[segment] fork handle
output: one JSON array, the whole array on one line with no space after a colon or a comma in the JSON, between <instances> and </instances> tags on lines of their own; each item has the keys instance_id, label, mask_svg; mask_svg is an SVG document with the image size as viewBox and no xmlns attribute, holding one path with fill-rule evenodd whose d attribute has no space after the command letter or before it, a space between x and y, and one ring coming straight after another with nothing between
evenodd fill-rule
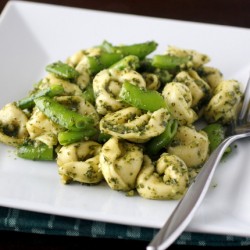
<instances>
[{"instance_id":1,"label":"fork handle","mask_svg":"<svg viewBox=\"0 0 250 250\"><path fill-rule=\"evenodd\" d=\"M227 147L234 141L242 137L240 135L236 136L232 136L227 138L215 149L206 162L197 176L196 175L195 181L191 184L186 193L183 197L179 202L167 221L147 247L147 250L163 250L172 244L185 229L190 222L196 211L203 199L208 189L214 173L216 168L222 157Z\"/></svg>"}]
</instances>

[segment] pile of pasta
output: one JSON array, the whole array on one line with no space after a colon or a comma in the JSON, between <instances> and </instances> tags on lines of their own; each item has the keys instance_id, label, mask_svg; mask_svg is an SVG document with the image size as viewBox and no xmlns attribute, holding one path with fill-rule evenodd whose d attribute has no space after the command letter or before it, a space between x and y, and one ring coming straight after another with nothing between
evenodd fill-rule
<instances>
[{"instance_id":1,"label":"pile of pasta","mask_svg":"<svg viewBox=\"0 0 250 250\"><path fill-rule=\"evenodd\" d=\"M240 83L235 80L226 80L218 69L207 65L210 61L209 56L194 50L168 46L165 53L149 56L157 47L157 43L153 41L137 44L115 46L105 40L101 45L78 51L63 62L59 61L46 66L47 74L40 80L25 98L6 104L0 111L0 142L16 147L18 156L30 160L51 160L56 162L60 179L64 184L74 182L90 185L105 182L113 190L121 191L131 195L137 194L148 199L177 199L181 198L213 150L212 145L213 140L219 140L223 138L213 138L215 131L210 133L204 128L212 124L218 124L222 128L234 120L243 95L240 89ZM197 127L198 121L205 121L203 129Z\"/></svg>"}]
</instances>

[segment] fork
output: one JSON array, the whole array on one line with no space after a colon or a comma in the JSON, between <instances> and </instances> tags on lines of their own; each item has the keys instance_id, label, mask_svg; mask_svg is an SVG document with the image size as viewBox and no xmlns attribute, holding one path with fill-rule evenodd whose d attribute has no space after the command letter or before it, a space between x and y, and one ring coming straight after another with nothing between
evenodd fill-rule
<instances>
[{"instance_id":1,"label":"fork","mask_svg":"<svg viewBox=\"0 0 250 250\"><path fill-rule=\"evenodd\" d=\"M147 250L163 250L169 247L178 237L185 229L190 222L194 215L197 209L201 203L208 189L210 184L216 168L220 161L227 147L235 141L243 138L250 137L250 111L249 107L250 101L250 77L249 77L244 93L244 100L235 122L230 125L230 135L226 137L216 149L212 153L204 165L199 173L196 177L194 182L190 185L186 193L183 197L179 202L166 222L147 247Z\"/></svg>"}]
</instances>

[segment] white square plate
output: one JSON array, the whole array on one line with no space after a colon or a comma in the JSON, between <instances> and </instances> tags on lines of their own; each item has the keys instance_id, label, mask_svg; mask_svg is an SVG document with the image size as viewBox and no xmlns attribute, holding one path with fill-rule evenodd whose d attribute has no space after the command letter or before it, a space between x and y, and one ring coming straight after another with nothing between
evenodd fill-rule
<instances>
[{"instance_id":1,"label":"white square plate","mask_svg":"<svg viewBox=\"0 0 250 250\"><path fill-rule=\"evenodd\" d=\"M1 57L0 66L1 83L0 104L1 108L7 103L23 98L41 78L45 76L45 66L49 63L59 60L64 60L80 49L85 49L100 44L103 40L107 40L114 44L131 44L154 40L159 44L156 53L163 53L169 44L189 49L193 49L208 54L212 59L210 65L220 69L226 79L234 78L246 84L250 68L250 29L171 20L72 8L27 2L10 1L0 16L0 53ZM86 219L137 226L160 228L164 223L176 205L178 201L157 201L147 200L137 196L128 198L124 193L113 191L104 184L95 186L85 186L78 184L63 185L60 180L55 163L34 162L16 158L12 148L0 144L0 205L16 208ZM237 235L250 237L250 163L249 159L250 145L249 140L237 141L237 146L232 153L217 169L210 188L202 204L186 231Z\"/></svg>"}]
</instances>

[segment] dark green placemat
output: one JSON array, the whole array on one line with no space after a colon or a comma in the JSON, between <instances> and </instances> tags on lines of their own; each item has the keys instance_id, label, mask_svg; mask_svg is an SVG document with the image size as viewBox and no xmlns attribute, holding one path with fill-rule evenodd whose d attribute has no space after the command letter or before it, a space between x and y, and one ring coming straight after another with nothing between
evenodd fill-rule
<instances>
[{"instance_id":1,"label":"dark green placemat","mask_svg":"<svg viewBox=\"0 0 250 250\"><path fill-rule=\"evenodd\" d=\"M66 217L46 214L15 209L10 208L0 207L0 230L8 230L32 233L56 235L75 236L82 236L104 238L139 240L150 241L158 231L157 229L138 227L114 224L94 221ZM219 235L184 232L175 242L174 244L182 245L205 246L246 246L250 245L250 238L246 237L239 237L227 235Z\"/></svg>"}]
</instances>

